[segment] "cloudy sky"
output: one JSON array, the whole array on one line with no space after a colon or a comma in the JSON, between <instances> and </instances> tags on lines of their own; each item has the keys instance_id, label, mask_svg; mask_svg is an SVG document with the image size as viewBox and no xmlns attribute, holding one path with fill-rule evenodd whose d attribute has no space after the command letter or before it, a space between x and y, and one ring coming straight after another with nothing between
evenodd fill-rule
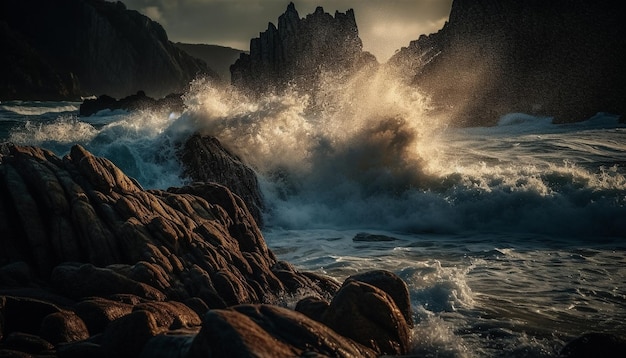
<instances>
[{"instance_id":1,"label":"cloudy sky","mask_svg":"<svg viewBox=\"0 0 626 358\"><path fill-rule=\"evenodd\" d=\"M177 42L215 44L245 50L249 50L249 41L267 28L268 21L276 24L279 16L286 10L289 0L122 0L129 9L138 10L161 24L166 30L171 41ZM448 18L452 0L293 0L301 18L313 12L317 6L323 6L325 11L332 14L336 11L344 12L350 8L354 9L360 36L364 44L364 49L374 54L380 62L384 62L398 49L407 45L422 34L428 34L438 31Z\"/></svg>"}]
</instances>

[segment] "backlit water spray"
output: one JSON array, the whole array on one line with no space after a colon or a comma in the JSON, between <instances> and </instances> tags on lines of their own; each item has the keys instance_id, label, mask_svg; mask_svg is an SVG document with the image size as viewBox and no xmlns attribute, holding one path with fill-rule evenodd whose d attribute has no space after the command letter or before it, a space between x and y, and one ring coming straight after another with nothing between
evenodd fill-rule
<instances>
[{"instance_id":1,"label":"backlit water spray","mask_svg":"<svg viewBox=\"0 0 626 358\"><path fill-rule=\"evenodd\" d=\"M3 103L0 110L3 138L21 144L43 146L62 156L77 142L98 156L105 156L147 188L163 188L185 184L175 149L195 131L214 136L257 171L268 208L263 235L275 254L300 269L327 274L341 281L351 274L380 268L397 272L409 286L416 322L413 354L428 357L552 357L566 341L587 331L625 333L626 221L626 126L609 114L600 114L582 123L555 125L548 119L513 113L502 118L497 126L485 128L448 128L445 114L431 109L428 99L381 69L370 69L348 77L325 76L311 96L292 90L282 94L247 96L232 88L197 79L185 96L186 110L182 113L104 111L91 117L76 116L77 103ZM383 240L355 241L361 232Z\"/></svg>"},{"instance_id":2,"label":"backlit water spray","mask_svg":"<svg viewBox=\"0 0 626 358\"><path fill-rule=\"evenodd\" d=\"M364 70L350 77L339 79L326 75L313 95L301 94L294 90L253 99L231 88L219 88L206 81L196 81L185 98L189 111L179 121L181 126L187 126L216 137L231 150L244 158L259 174L270 209L268 213L268 224L289 227L314 227L362 224L380 217L379 207L388 205L411 190L424 187L429 180L427 158L435 158L438 152L437 135L445 128L445 124L429 113L428 100L414 89L391 77L382 68Z\"/></svg>"}]
</instances>

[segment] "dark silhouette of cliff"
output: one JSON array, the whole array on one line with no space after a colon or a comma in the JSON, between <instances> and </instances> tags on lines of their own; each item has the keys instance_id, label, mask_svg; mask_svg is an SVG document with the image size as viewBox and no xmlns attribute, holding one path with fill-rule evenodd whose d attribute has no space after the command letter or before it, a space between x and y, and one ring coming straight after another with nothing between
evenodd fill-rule
<instances>
[{"instance_id":1,"label":"dark silhouette of cliff","mask_svg":"<svg viewBox=\"0 0 626 358\"><path fill-rule=\"evenodd\" d=\"M321 73L336 74L348 73L369 64L377 63L374 56L362 50L362 43L359 37L353 10L349 10L345 13L335 12L334 16L324 12L323 7L317 7L314 13L301 19L293 3L289 3L285 13L278 18L278 27L269 22L267 30L261 33L259 37L250 41L250 54L241 54L240 58L231 66L231 82L237 87L257 93L280 91L291 85L300 90L309 90L315 87Z\"/></svg>"},{"instance_id":2,"label":"dark silhouette of cliff","mask_svg":"<svg viewBox=\"0 0 626 358\"><path fill-rule=\"evenodd\" d=\"M599 112L626 113L626 16L616 3L585 0L554 0L550 1L532 0L454 0L449 20L439 32L420 38L401 50L387 63L398 68L409 76L414 84L430 95L440 108L450 110L457 124L462 125L494 124L501 115L511 112L523 112L554 117L555 122L570 122L584 120Z\"/></svg>"},{"instance_id":3,"label":"dark silhouette of cliff","mask_svg":"<svg viewBox=\"0 0 626 358\"><path fill-rule=\"evenodd\" d=\"M223 46L206 44L191 44L176 42L174 45L194 57L204 61L207 65L219 75L221 79L227 82L230 82L230 66L239 58L241 53L246 53L249 51L245 51Z\"/></svg>"},{"instance_id":4,"label":"dark silhouette of cliff","mask_svg":"<svg viewBox=\"0 0 626 358\"><path fill-rule=\"evenodd\" d=\"M2 79L0 86L0 99L76 99L81 96L106 94L116 97L123 97L144 90L149 96L160 97L173 92L180 92L198 74L217 76L203 61L194 58L173 45L160 25L136 11L127 10L124 4L95 0L3 0L0 6L0 37L2 44L0 63L8 75Z\"/></svg>"}]
</instances>

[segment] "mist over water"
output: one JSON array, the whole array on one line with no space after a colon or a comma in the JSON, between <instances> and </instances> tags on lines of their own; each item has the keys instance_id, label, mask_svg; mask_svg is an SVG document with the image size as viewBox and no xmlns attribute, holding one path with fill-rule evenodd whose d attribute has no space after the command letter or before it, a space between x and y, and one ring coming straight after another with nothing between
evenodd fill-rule
<instances>
[{"instance_id":1,"label":"mist over water","mask_svg":"<svg viewBox=\"0 0 626 358\"><path fill-rule=\"evenodd\" d=\"M245 159L259 174L268 206L267 221L269 227L292 229L338 228L343 229L361 228L410 232L458 233L479 231L526 232L541 234L585 236L622 236L626 229L623 222L626 186L624 171L624 128L611 115L601 115L585 123L576 125L553 125L550 118L537 118L522 114L511 114L503 118L498 127L465 129L449 128L445 116L430 109L428 99L381 69L374 73L363 72L351 78L329 79L321 84L315 96L306 96L293 92L253 99L233 90L218 88L207 82L197 81L185 98L190 110L181 117L176 125L216 136L230 149Z\"/></svg>"},{"instance_id":2,"label":"mist over water","mask_svg":"<svg viewBox=\"0 0 626 358\"><path fill-rule=\"evenodd\" d=\"M77 104L60 103L49 108L39 103L2 104L2 116L13 126L7 139L16 143L45 146L63 156L74 143L82 144L95 154L107 157L148 188L163 188L185 184L175 152L177 145L193 132L213 135L255 169L259 177L267 206L266 221L268 228L293 229L320 229L324 228L386 230L413 233L455 234L477 232L529 233L581 237L623 237L625 232L626 173L626 127L609 114L601 114L583 123L555 126L550 119L512 113L502 118L497 127L455 129L448 125L445 114L430 108L428 99L381 68L362 71L353 76L341 78L326 76L313 95L300 94L295 90L256 98L240 93L236 89L201 79L194 81L184 98L187 109L184 113L105 111L91 117L77 118Z\"/></svg>"},{"instance_id":3,"label":"mist over water","mask_svg":"<svg viewBox=\"0 0 626 358\"><path fill-rule=\"evenodd\" d=\"M181 113L167 113L148 110L132 112L120 110L113 111L105 110L89 117L77 117L78 104L71 106L66 102L30 103L6 105L0 113L0 124L4 124L8 127L0 133L0 139L18 144L39 146L51 150L60 157L69 153L71 146L79 144L85 147L95 155L109 158L128 175L135 178L146 188L164 188L181 185L187 180L181 177L182 169L175 153L177 143L185 138L186 133L182 133L171 127ZM29 108L26 116L22 107Z\"/></svg>"},{"instance_id":4,"label":"mist over water","mask_svg":"<svg viewBox=\"0 0 626 358\"><path fill-rule=\"evenodd\" d=\"M357 208L369 206L368 201L395 200L412 188L423 188L428 179L425 156L436 150L435 134L446 127L436 117L428 114L427 100L413 89L397 81L390 81L382 70L372 75L363 73L351 78L334 83L329 80L320 86L314 97L301 95L294 91L283 95L271 95L256 101L238 93L218 91L206 83L196 83L189 95L187 103L191 109L186 119L195 127L215 136L254 167L260 175L270 207L269 222L281 226L342 225L341 220L346 220L346 224L361 224L359 217L366 221L367 212L358 209L356 217L337 216L339 211L353 212Z\"/></svg>"}]
</instances>

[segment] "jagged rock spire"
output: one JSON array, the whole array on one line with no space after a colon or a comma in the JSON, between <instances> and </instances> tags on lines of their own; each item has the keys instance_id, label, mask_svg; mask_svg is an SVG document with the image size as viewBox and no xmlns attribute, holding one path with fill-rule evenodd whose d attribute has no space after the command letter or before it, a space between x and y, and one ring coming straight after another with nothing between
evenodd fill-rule
<instances>
[{"instance_id":1,"label":"jagged rock spire","mask_svg":"<svg viewBox=\"0 0 626 358\"><path fill-rule=\"evenodd\" d=\"M256 38L250 40L250 54L243 54L231 68L232 84L238 87L258 94L273 91L281 91L292 83L300 90L307 90L313 87L321 72L351 71L366 63L375 63L373 56L362 51L362 42L358 35L358 31L353 9L348 10L344 13L336 12L334 17L323 10L320 6L312 13L301 19L294 4L290 3L285 12L279 16L277 28L271 25Z\"/></svg>"}]
</instances>

